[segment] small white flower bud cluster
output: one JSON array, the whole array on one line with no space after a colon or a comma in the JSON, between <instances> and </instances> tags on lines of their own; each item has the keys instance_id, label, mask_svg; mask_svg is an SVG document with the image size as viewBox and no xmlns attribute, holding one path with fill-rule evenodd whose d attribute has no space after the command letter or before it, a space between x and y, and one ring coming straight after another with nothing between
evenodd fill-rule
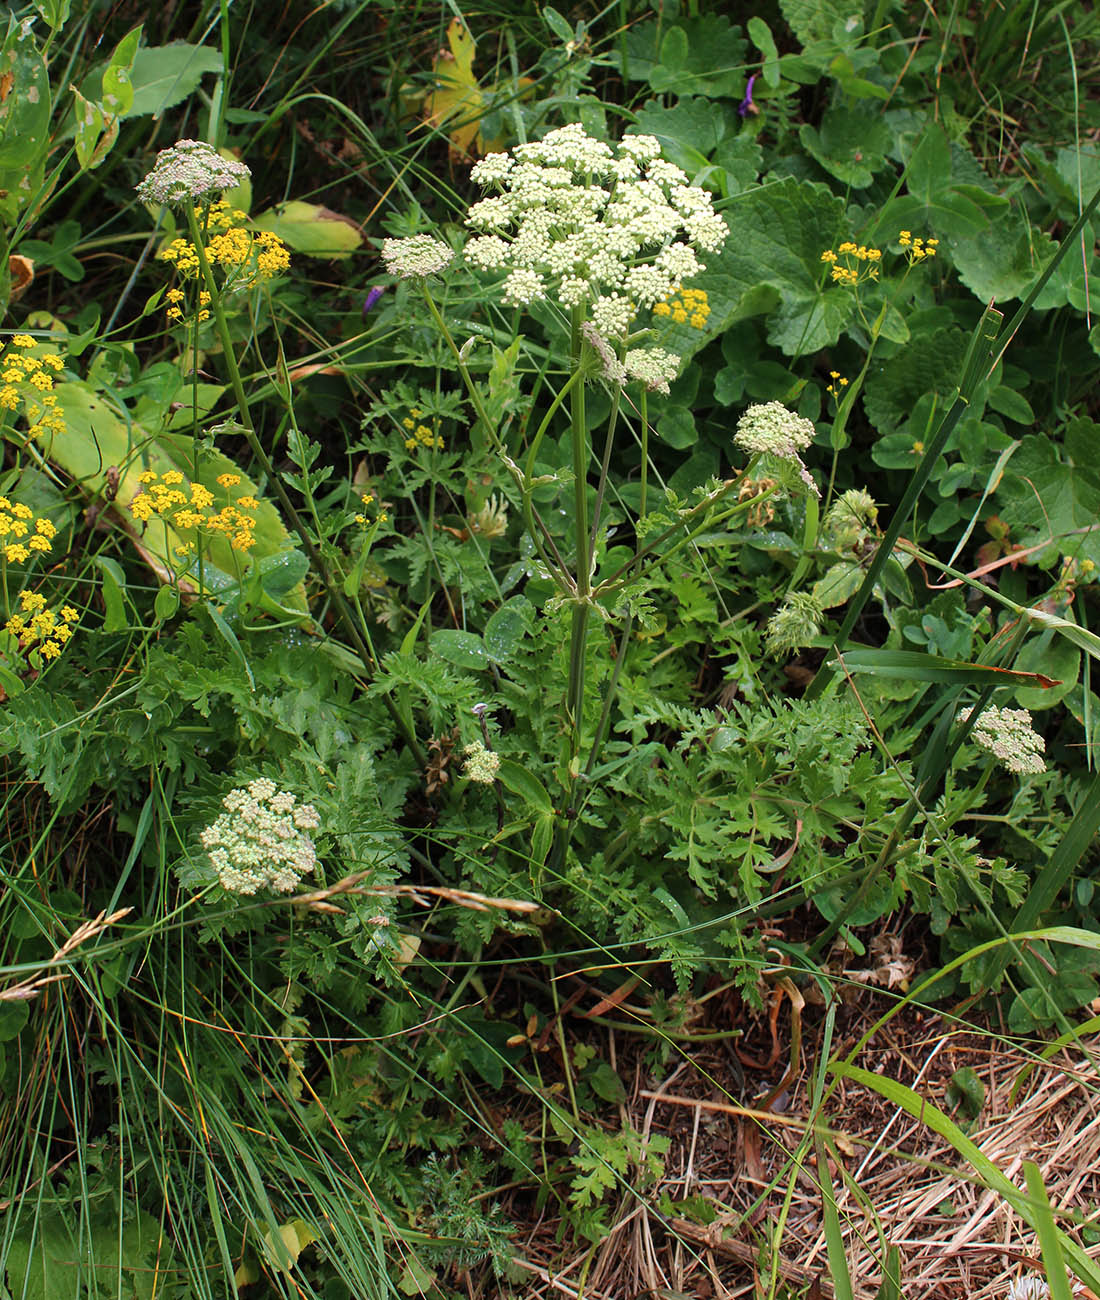
<instances>
[{"instance_id":1,"label":"small white flower bud cluster","mask_svg":"<svg viewBox=\"0 0 1100 1300\"><path fill-rule=\"evenodd\" d=\"M284 894L297 887L302 877L313 872L317 864L316 848L308 832L319 827L319 817L313 805L298 804L294 793L279 791L274 781L260 778L229 792L222 801L225 812L201 832L200 839L223 887L234 894L250 895L265 887Z\"/></svg>"},{"instance_id":2,"label":"small white flower bud cluster","mask_svg":"<svg viewBox=\"0 0 1100 1300\"><path fill-rule=\"evenodd\" d=\"M225 158L209 144L193 140L182 140L158 153L153 169L136 188L142 202L177 205L187 201L200 201L216 197L225 191L234 188L250 177L250 168L238 161Z\"/></svg>"},{"instance_id":3,"label":"small white flower bud cluster","mask_svg":"<svg viewBox=\"0 0 1100 1300\"><path fill-rule=\"evenodd\" d=\"M799 468L801 480L817 495L821 494L798 453L812 443L816 431L812 421L789 410L780 402L751 405L739 420L734 438L735 444L749 453L770 455L791 461Z\"/></svg>"},{"instance_id":4,"label":"small white flower bud cluster","mask_svg":"<svg viewBox=\"0 0 1100 1300\"><path fill-rule=\"evenodd\" d=\"M681 358L676 354L671 353L661 348L656 348L632 349L626 352L623 363L628 376L642 382L648 390L659 392L666 395L670 393L669 384L677 375Z\"/></svg>"},{"instance_id":5,"label":"small white flower bud cluster","mask_svg":"<svg viewBox=\"0 0 1100 1300\"><path fill-rule=\"evenodd\" d=\"M383 241L381 255L388 272L398 278L425 277L441 272L453 259L453 251L443 242L428 234L423 234L405 238L390 238Z\"/></svg>"},{"instance_id":6,"label":"small white flower bud cluster","mask_svg":"<svg viewBox=\"0 0 1100 1300\"><path fill-rule=\"evenodd\" d=\"M697 252L717 252L729 233L724 219L713 211L711 194L690 185L683 170L661 159L659 141L650 135L626 136L616 149L587 135L578 123L549 132L541 141L515 146L510 154L491 153L474 165L470 176L475 182L501 190L471 205L466 224L479 233L467 243L464 256L470 265L481 270L507 269L505 302L524 307L553 293L567 310L593 299L592 318L601 333L616 340L624 335L637 305L650 307L679 290L681 283L704 269Z\"/></svg>"},{"instance_id":7,"label":"small white flower bud cluster","mask_svg":"<svg viewBox=\"0 0 1100 1300\"><path fill-rule=\"evenodd\" d=\"M769 654L778 655L806 646L819 634L823 611L819 600L811 592L792 592L787 595L780 607L768 622L765 632L766 648Z\"/></svg>"},{"instance_id":8,"label":"small white flower bud cluster","mask_svg":"<svg viewBox=\"0 0 1100 1300\"><path fill-rule=\"evenodd\" d=\"M463 748L466 756L463 773L468 780L482 784L491 784L496 780L500 765L500 758L497 753L489 749L480 741L474 741Z\"/></svg>"},{"instance_id":9,"label":"small white flower bud cluster","mask_svg":"<svg viewBox=\"0 0 1100 1300\"><path fill-rule=\"evenodd\" d=\"M1010 771L1016 774L1036 774L1045 771L1045 763L1042 755L1045 749L1045 740L1033 729L1031 713L1024 709L989 707L984 710L975 723L969 738L995 757ZM959 721L969 720L973 709L960 711Z\"/></svg>"}]
</instances>

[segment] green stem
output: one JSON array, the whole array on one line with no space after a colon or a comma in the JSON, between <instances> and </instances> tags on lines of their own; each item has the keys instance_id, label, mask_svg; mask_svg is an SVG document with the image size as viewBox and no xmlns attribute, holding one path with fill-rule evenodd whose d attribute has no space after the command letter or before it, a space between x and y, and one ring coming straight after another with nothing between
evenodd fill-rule
<instances>
[{"instance_id":1,"label":"green stem","mask_svg":"<svg viewBox=\"0 0 1100 1300\"><path fill-rule=\"evenodd\" d=\"M373 673L375 665L373 657L361 634L351 609L335 582L258 437L236 359L235 351L217 284L206 253L193 204L187 203L186 210L190 235L195 248L202 278L211 296L211 306L227 372L238 410L246 441L299 538L314 570L322 583L360 660L369 673ZM419 766L426 767L426 757L415 736L387 695L382 694L385 706Z\"/></svg>"},{"instance_id":2,"label":"green stem","mask_svg":"<svg viewBox=\"0 0 1100 1300\"><path fill-rule=\"evenodd\" d=\"M494 437L495 431L481 397L480 392L469 373L459 349L454 340L452 335L429 290L426 279L421 282L424 297L438 329L453 355L457 366L477 415L485 429L487 437Z\"/></svg>"},{"instance_id":3,"label":"green stem","mask_svg":"<svg viewBox=\"0 0 1100 1300\"><path fill-rule=\"evenodd\" d=\"M648 450L649 428L647 405L647 389L643 384L641 395L640 409L641 427L641 468L639 518L644 517L647 511Z\"/></svg>"}]
</instances>

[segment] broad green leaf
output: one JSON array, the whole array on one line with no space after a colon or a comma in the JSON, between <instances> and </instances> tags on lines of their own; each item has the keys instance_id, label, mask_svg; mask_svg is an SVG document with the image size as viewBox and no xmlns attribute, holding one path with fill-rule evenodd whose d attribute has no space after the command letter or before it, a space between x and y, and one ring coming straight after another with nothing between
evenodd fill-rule
<instances>
[{"instance_id":1,"label":"broad green leaf","mask_svg":"<svg viewBox=\"0 0 1100 1300\"><path fill-rule=\"evenodd\" d=\"M1017 658L1013 668L1024 672L1040 671L1059 680L1062 684L1048 690L1025 687L1016 691L1016 701L1021 707L1034 711L1055 707L1077 685L1080 671L1080 650L1071 640L1052 629L1028 641Z\"/></svg>"},{"instance_id":2,"label":"broad green leaf","mask_svg":"<svg viewBox=\"0 0 1100 1300\"><path fill-rule=\"evenodd\" d=\"M100 555L95 558L95 563L101 574L101 593L106 611L103 626L104 632L112 633L124 630L128 624L126 617L123 596L126 585L124 572L120 564L110 557Z\"/></svg>"},{"instance_id":3,"label":"broad green leaf","mask_svg":"<svg viewBox=\"0 0 1100 1300\"><path fill-rule=\"evenodd\" d=\"M263 1241L266 1255L272 1266L285 1273L289 1273L296 1264L303 1249L318 1240L316 1233L304 1220L297 1218L278 1226L277 1233L273 1234L270 1230L263 1232Z\"/></svg>"},{"instance_id":4,"label":"broad green leaf","mask_svg":"<svg viewBox=\"0 0 1100 1300\"><path fill-rule=\"evenodd\" d=\"M743 302L766 303L769 289L778 296L778 308L768 317L768 339L789 355L812 353L834 344L855 310L851 292L825 282L821 253L848 235L844 201L823 185L789 177L741 195L723 210L731 232L721 252L707 258L707 271L698 283L708 291L711 313L703 340L723 332L739 315ZM669 348L689 357L701 343L683 326L671 332Z\"/></svg>"},{"instance_id":5,"label":"broad green leaf","mask_svg":"<svg viewBox=\"0 0 1100 1300\"><path fill-rule=\"evenodd\" d=\"M0 48L0 82L7 91L0 100L0 182L12 192L5 198L3 208L14 214L38 189L38 178L49 142L48 136L51 107L50 85L46 65L34 37L32 22L18 23L11 14L7 32Z\"/></svg>"},{"instance_id":6,"label":"broad green leaf","mask_svg":"<svg viewBox=\"0 0 1100 1300\"><path fill-rule=\"evenodd\" d=\"M832 40L837 24L843 25L862 18L863 7L859 0L780 0L780 9L787 24L804 48L815 42Z\"/></svg>"},{"instance_id":7,"label":"broad green leaf","mask_svg":"<svg viewBox=\"0 0 1100 1300\"><path fill-rule=\"evenodd\" d=\"M442 629L432 632L430 644L431 652L457 667L474 671L487 670L490 665L490 659L482 637L478 634L455 629Z\"/></svg>"},{"instance_id":8,"label":"broad green leaf","mask_svg":"<svg viewBox=\"0 0 1100 1300\"><path fill-rule=\"evenodd\" d=\"M702 97L682 96L671 107L663 107L657 100L648 100L637 115L636 132L655 136L661 143L663 156L690 174L695 173L711 159L721 142L738 129L736 111L728 104L711 102Z\"/></svg>"},{"instance_id":9,"label":"broad green leaf","mask_svg":"<svg viewBox=\"0 0 1100 1300\"><path fill-rule=\"evenodd\" d=\"M1021 439L1020 447L1007 469L998 491L999 515L1013 527L1012 540L1028 546L1050 539L1052 551L1062 556L1073 555L1100 565L1100 530L1095 530L1100 514L1100 476L1095 455L1068 465L1059 459L1057 446L1043 435L1029 435Z\"/></svg>"},{"instance_id":10,"label":"broad green leaf","mask_svg":"<svg viewBox=\"0 0 1100 1300\"><path fill-rule=\"evenodd\" d=\"M936 394L938 410L944 409L948 398L958 384L960 359L965 345L965 335L954 327L931 334L918 335L889 359L873 360L864 383L863 404L868 418L880 434L892 434L907 427L913 438L924 439L929 431L922 425L916 430L911 420L919 402L929 394Z\"/></svg>"},{"instance_id":11,"label":"broad green leaf","mask_svg":"<svg viewBox=\"0 0 1100 1300\"><path fill-rule=\"evenodd\" d=\"M100 106L84 98L75 86L71 88L74 98L74 116L75 122L74 145L78 163L82 169L91 169L98 165L96 158L96 151L105 131L105 118ZM117 137L117 121L112 140Z\"/></svg>"},{"instance_id":12,"label":"broad green leaf","mask_svg":"<svg viewBox=\"0 0 1100 1300\"><path fill-rule=\"evenodd\" d=\"M885 155L891 144L891 135L880 113L873 110L835 106L825 111L819 129L805 123L800 129L799 137L803 146L824 169L844 184L858 189L870 186L874 177L886 164Z\"/></svg>"},{"instance_id":13,"label":"broad green leaf","mask_svg":"<svg viewBox=\"0 0 1100 1300\"><path fill-rule=\"evenodd\" d=\"M7 1042L17 1037L29 1018L30 1002L25 999L13 999L0 1002L0 1042Z\"/></svg>"},{"instance_id":14,"label":"broad green leaf","mask_svg":"<svg viewBox=\"0 0 1100 1300\"><path fill-rule=\"evenodd\" d=\"M71 6L71 0L34 0L35 7L55 33L62 28L69 18Z\"/></svg>"},{"instance_id":15,"label":"broad green leaf","mask_svg":"<svg viewBox=\"0 0 1100 1300\"><path fill-rule=\"evenodd\" d=\"M843 561L832 565L814 585L813 592L823 609L833 608L846 602L859 588L863 579L863 572L858 564Z\"/></svg>"},{"instance_id":16,"label":"broad green leaf","mask_svg":"<svg viewBox=\"0 0 1100 1300\"><path fill-rule=\"evenodd\" d=\"M1056 244L1044 233L1032 227L1022 212L1013 212L998 223L997 236L980 235L953 239L949 253L962 282L982 301L1003 301L1024 296L1056 249Z\"/></svg>"},{"instance_id":17,"label":"broad green leaf","mask_svg":"<svg viewBox=\"0 0 1100 1300\"><path fill-rule=\"evenodd\" d=\"M165 110L181 102L194 92L205 74L223 71L222 55L214 48L178 42L158 47L145 47L136 52L130 74L133 96L130 106L121 116L128 118L151 114L158 116Z\"/></svg>"},{"instance_id":18,"label":"broad green leaf","mask_svg":"<svg viewBox=\"0 0 1100 1300\"><path fill-rule=\"evenodd\" d=\"M495 662L505 664L509 662L532 626L533 607L528 599L523 595L513 597L493 613L487 621L484 632L484 646L490 658Z\"/></svg>"},{"instance_id":19,"label":"broad green leaf","mask_svg":"<svg viewBox=\"0 0 1100 1300\"><path fill-rule=\"evenodd\" d=\"M764 57L762 76L766 85L773 89L778 88L781 78L778 51L770 28L763 18L755 15L748 19L747 32L753 43Z\"/></svg>"},{"instance_id":20,"label":"broad green leaf","mask_svg":"<svg viewBox=\"0 0 1100 1300\"><path fill-rule=\"evenodd\" d=\"M256 217L252 223L254 229L274 232L294 251L310 256L333 258L347 257L362 245L363 237L360 227L351 219L320 205L295 200L270 209Z\"/></svg>"},{"instance_id":21,"label":"broad green leaf","mask_svg":"<svg viewBox=\"0 0 1100 1300\"><path fill-rule=\"evenodd\" d=\"M739 29L720 13L706 13L693 17L680 17L671 24L654 18L636 24L625 33L619 52L621 74L630 80L646 80L657 93L673 93L679 96L702 96L713 99L741 99L746 81L745 65L748 45Z\"/></svg>"},{"instance_id":22,"label":"broad green leaf","mask_svg":"<svg viewBox=\"0 0 1100 1300\"><path fill-rule=\"evenodd\" d=\"M553 816L553 804L545 787L539 779L515 762L506 759L501 761L497 776L499 781L508 789L523 798L530 807L547 816Z\"/></svg>"},{"instance_id":23,"label":"broad green leaf","mask_svg":"<svg viewBox=\"0 0 1100 1300\"><path fill-rule=\"evenodd\" d=\"M905 179L909 194L925 206L931 204L935 196L950 184L952 165L952 156L949 142L943 129L938 123L929 122L908 161Z\"/></svg>"}]
</instances>

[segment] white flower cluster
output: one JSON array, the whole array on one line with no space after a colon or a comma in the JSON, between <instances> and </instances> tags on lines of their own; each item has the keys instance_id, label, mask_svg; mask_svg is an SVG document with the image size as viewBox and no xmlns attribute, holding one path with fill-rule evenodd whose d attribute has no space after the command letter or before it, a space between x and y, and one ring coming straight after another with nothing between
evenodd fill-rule
<instances>
[{"instance_id":1,"label":"white flower cluster","mask_svg":"<svg viewBox=\"0 0 1100 1300\"><path fill-rule=\"evenodd\" d=\"M624 138L616 149L587 135L579 124L571 124L550 132L541 141L515 146L510 154L491 153L475 164L470 173L474 182L500 190L471 205L466 224L479 233L465 245L467 263L484 270L507 269L503 301L523 308L553 292L567 310L591 300L591 318L602 335L615 339L623 337L637 306L651 307L678 290L682 282L703 270L697 252L717 252L729 233L724 219L713 211L711 194L690 185L684 171L661 159L658 139L640 134Z\"/></svg>"},{"instance_id":2,"label":"white flower cluster","mask_svg":"<svg viewBox=\"0 0 1100 1300\"><path fill-rule=\"evenodd\" d=\"M984 710L976 721L970 737L975 743L998 759L1008 770L1016 774L1037 774L1046 770L1042 755L1045 749L1045 741L1033 728L1031 714L1025 709L990 707ZM969 720L973 709L960 711L959 721Z\"/></svg>"},{"instance_id":3,"label":"white flower cluster","mask_svg":"<svg viewBox=\"0 0 1100 1300\"><path fill-rule=\"evenodd\" d=\"M781 402L774 401L750 406L738 422L734 438L735 445L752 454L766 454L790 461L798 467L803 483L816 494L820 495L816 484L798 454L812 443L816 432L813 422L790 411Z\"/></svg>"},{"instance_id":4,"label":"white flower cluster","mask_svg":"<svg viewBox=\"0 0 1100 1300\"><path fill-rule=\"evenodd\" d=\"M454 255L452 250L445 244L431 235L422 234L406 238L392 238L384 240L381 255L389 274L399 278L425 277L438 273L450 263Z\"/></svg>"},{"instance_id":5,"label":"white flower cluster","mask_svg":"<svg viewBox=\"0 0 1100 1300\"><path fill-rule=\"evenodd\" d=\"M250 177L250 168L238 161L225 158L209 144L193 140L182 140L158 153L153 169L136 188L140 199L145 202L172 205L209 199L237 186Z\"/></svg>"},{"instance_id":6,"label":"white flower cluster","mask_svg":"<svg viewBox=\"0 0 1100 1300\"><path fill-rule=\"evenodd\" d=\"M491 784L496 780L500 765L500 757L496 752L489 749L480 741L474 741L464 747L465 761L463 774L468 780L482 784Z\"/></svg>"},{"instance_id":7,"label":"white flower cluster","mask_svg":"<svg viewBox=\"0 0 1100 1300\"><path fill-rule=\"evenodd\" d=\"M314 806L307 804L298 805L294 794L278 790L275 782L261 777L229 792L222 801L225 812L201 832L200 839L223 887L234 894L250 895L265 887L284 893L296 888L302 877L313 872L317 863L315 844L307 832L319 827L319 818Z\"/></svg>"},{"instance_id":8,"label":"white flower cluster","mask_svg":"<svg viewBox=\"0 0 1100 1300\"><path fill-rule=\"evenodd\" d=\"M629 377L639 380L650 390L659 392L666 395L670 393L669 384L677 375L681 359L679 355L671 353L659 347L628 350L625 355L623 365Z\"/></svg>"}]
</instances>

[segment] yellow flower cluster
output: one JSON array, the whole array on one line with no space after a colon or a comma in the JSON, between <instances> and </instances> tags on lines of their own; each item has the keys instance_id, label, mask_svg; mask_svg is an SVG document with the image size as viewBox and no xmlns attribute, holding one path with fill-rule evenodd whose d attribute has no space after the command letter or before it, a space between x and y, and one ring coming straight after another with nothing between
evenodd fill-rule
<instances>
[{"instance_id":1,"label":"yellow flower cluster","mask_svg":"<svg viewBox=\"0 0 1100 1300\"><path fill-rule=\"evenodd\" d=\"M256 516L246 512L258 510L259 501L251 495L243 495L215 510L214 494L199 482L186 485L181 471L168 471L162 475L150 470L138 475L143 490L133 498L129 508L136 519L147 523L154 515L167 519L175 528L226 537L234 551L248 551L255 543ZM222 474L216 481L227 490L240 483L240 475Z\"/></svg>"},{"instance_id":2,"label":"yellow flower cluster","mask_svg":"<svg viewBox=\"0 0 1100 1300\"><path fill-rule=\"evenodd\" d=\"M403 427L408 431L409 436L405 440L406 450L413 451L422 446L437 450L444 450L444 441L435 430L417 421L423 418L423 412L416 408L411 408L409 415L402 422Z\"/></svg>"},{"instance_id":3,"label":"yellow flower cluster","mask_svg":"<svg viewBox=\"0 0 1100 1300\"><path fill-rule=\"evenodd\" d=\"M368 515L361 513L355 515L354 520L356 524L363 526L373 522L383 523L387 521L388 516L385 510L379 510L375 520L371 520ZM375 497L373 493L368 492L361 495L360 499L362 504L366 508L371 508L375 503Z\"/></svg>"},{"instance_id":4,"label":"yellow flower cluster","mask_svg":"<svg viewBox=\"0 0 1100 1300\"><path fill-rule=\"evenodd\" d=\"M20 595L21 613L10 615L4 629L19 640L21 652L37 649L43 660L51 660L59 657L63 647L73 634L73 625L78 622L79 614L71 605L64 605L57 614L46 607L46 599L39 593L24 590Z\"/></svg>"},{"instance_id":5,"label":"yellow flower cluster","mask_svg":"<svg viewBox=\"0 0 1100 1300\"><path fill-rule=\"evenodd\" d=\"M170 305L166 311L167 318L171 321L182 321L184 317L184 309L181 305L185 298L184 292L178 288L172 288L166 292L166 298ZM208 308L210 300L210 293L204 290L198 294L198 308L195 319L199 324L209 319L210 314Z\"/></svg>"},{"instance_id":6,"label":"yellow flower cluster","mask_svg":"<svg viewBox=\"0 0 1100 1300\"><path fill-rule=\"evenodd\" d=\"M206 230L206 252L211 265L225 272L227 287L251 288L287 270L290 263L289 254L280 236L268 231L251 232L245 225L248 215L222 201L210 207ZM198 280L200 266L198 255L194 246L187 238L175 238L157 256L172 265L182 281ZM180 289L172 289L167 296L170 304L167 313L169 320L183 320L185 312L181 305L184 295ZM202 291L198 298L196 318L200 323L208 318L209 293Z\"/></svg>"},{"instance_id":7,"label":"yellow flower cluster","mask_svg":"<svg viewBox=\"0 0 1100 1300\"><path fill-rule=\"evenodd\" d=\"M939 241L934 238L925 240L920 237L912 237L910 231L902 230L899 234L899 243L906 251L911 265L936 255L936 250Z\"/></svg>"},{"instance_id":8,"label":"yellow flower cluster","mask_svg":"<svg viewBox=\"0 0 1100 1300\"><path fill-rule=\"evenodd\" d=\"M835 371L830 371L830 376L831 382L827 387L826 391L839 401L843 388L848 386L849 380Z\"/></svg>"},{"instance_id":9,"label":"yellow flower cluster","mask_svg":"<svg viewBox=\"0 0 1100 1300\"><path fill-rule=\"evenodd\" d=\"M63 434L67 429L59 407L57 395L53 392L54 376L65 367L61 356L55 353L32 354L38 345L31 335L16 333L0 357L0 411L16 411L22 403L31 437L39 437L49 434Z\"/></svg>"},{"instance_id":10,"label":"yellow flower cluster","mask_svg":"<svg viewBox=\"0 0 1100 1300\"><path fill-rule=\"evenodd\" d=\"M680 291L654 304L652 311L655 316L669 318L676 324L688 324L697 329L705 328L710 311L707 293L704 289L680 289Z\"/></svg>"},{"instance_id":11,"label":"yellow flower cluster","mask_svg":"<svg viewBox=\"0 0 1100 1300\"><path fill-rule=\"evenodd\" d=\"M827 249L821 255L820 260L830 265L830 274L833 282L848 287L853 287L866 279L877 280L879 276L879 264L882 256L882 250L847 241L838 245L837 250Z\"/></svg>"},{"instance_id":12,"label":"yellow flower cluster","mask_svg":"<svg viewBox=\"0 0 1100 1300\"><path fill-rule=\"evenodd\" d=\"M49 553L52 549L52 540L56 534L56 527L47 517L35 517L31 508L19 503L12 504L7 497L0 496L0 552L9 563L25 563L33 553Z\"/></svg>"}]
</instances>

